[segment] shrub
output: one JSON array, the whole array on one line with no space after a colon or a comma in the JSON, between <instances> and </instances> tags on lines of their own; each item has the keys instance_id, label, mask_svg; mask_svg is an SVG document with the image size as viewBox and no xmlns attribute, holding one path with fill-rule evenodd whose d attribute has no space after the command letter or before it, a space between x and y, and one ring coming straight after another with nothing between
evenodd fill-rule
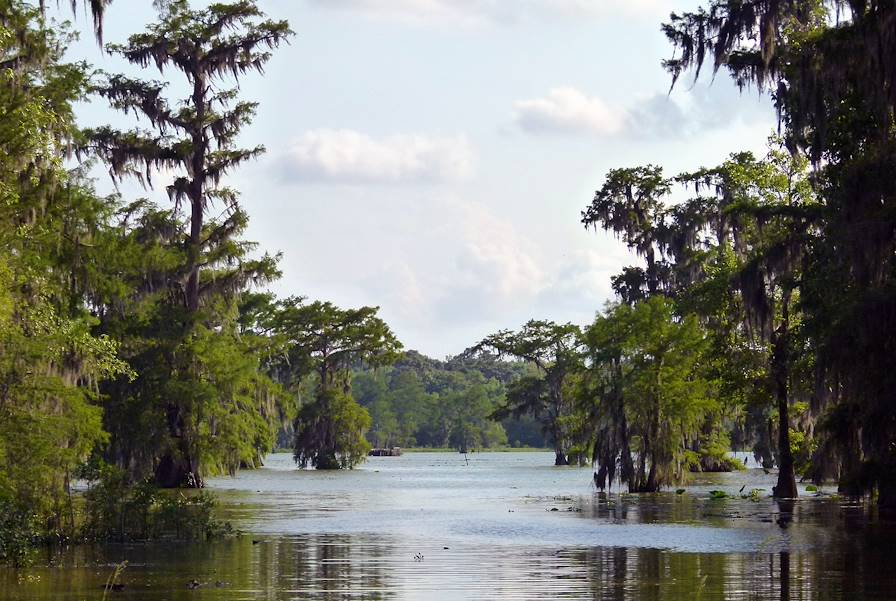
<instances>
[{"instance_id":1,"label":"shrub","mask_svg":"<svg viewBox=\"0 0 896 601\"><path fill-rule=\"evenodd\" d=\"M149 482L130 485L121 470L111 466L102 466L97 474L98 478L85 494L85 519L82 529L82 536L89 540L146 540L164 538L183 540L200 540L233 532L229 524L215 519L214 513L216 502L212 494L204 491L190 492L161 490Z\"/></svg>"},{"instance_id":2,"label":"shrub","mask_svg":"<svg viewBox=\"0 0 896 601\"><path fill-rule=\"evenodd\" d=\"M40 538L40 526L38 516L33 510L15 502L11 498L0 496L0 564L7 564L17 567L29 564L32 550Z\"/></svg>"}]
</instances>

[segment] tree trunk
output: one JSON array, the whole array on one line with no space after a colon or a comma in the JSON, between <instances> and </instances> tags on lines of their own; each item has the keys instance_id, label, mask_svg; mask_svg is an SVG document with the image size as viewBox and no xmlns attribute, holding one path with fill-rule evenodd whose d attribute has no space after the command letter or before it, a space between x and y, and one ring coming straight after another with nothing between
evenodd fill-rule
<instances>
[{"instance_id":1,"label":"tree trunk","mask_svg":"<svg viewBox=\"0 0 896 601\"><path fill-rule=\"evenodd\" d=\"M195 324L195 316L199 306L199 282L202 245L202 232L204 221L205 166L207 143L202 127L197 127L191 133L193 145L189 171L191 178L187 192L191 208L189 236L187 242L187 279L184 292L184 303L188 314L185 325L187 338L191 335ZM176 454L169 453L162 457L156 467L155 478L157 484L166 488L182 487L201 488L204 484L201 477L198 459L192 456L180 416L180 408L175 406L173 420L169 409L169 434L178 441L178 450ZM196 111L198 124L204 119L206 86L204 77L196 75L194 79L193 106ZM195 365L190 365L188 369L195 375Z\"/></svg>"},{"instance_id":2,"label":"tree trunk","mask_svg":"<svg viewBox=\"0 0 896 601\"><path fill-rule=\"evenodd\" d=\"M778 458L779 470L777 484L774 488L774 496L781 498L796 498L798 495L795 477L793 456L790 447L789 424L789 407L786 394L782 395L778 393L777 405L778 404L779 419L778 448L779 446Z\"/></svg>"},{"instance_id":3,"label":"tree trunk","mask_svg":"<svg viewBox=\"0 0 896 601\"><path fill-rule=\"evenodd\" d=\"M201 251L201 238L203 223L203 210L201 200L194 200L192 203L190 235L188 253L188 278L185 291L187 311L191 314L195 313L199 308L199 262Z\"/></svg>"},{"instance_id":4,"label":"tree trunk","mask_svg":"<svg viewBox=\"0 0 896 601\"><path fill-rule=\"evenodd\" d=\"M660 407L660 398L662 387L661 372L664 362L664 354L660 354L658 367L655 376L655 386L653 404L653 410L648 431L648 439L645 446L645 456L649 458L650 465L644 492L656 492L660 489L657 480L657 449L659 446L660 416L661 412Z\"/></svg>"},{"instance_id":5,"label":"tree trunk","mask_svg":"<svg viewBox=\"0 0 896 601\"><path fill-rule=\"evenodd\" d=\"M658 276L656 266L654 249L653 249L652 243L646 248L646 263L647 267L646 272L646 277L648 289L648 296L652 297L656 296L659 288Z\"/></svg>"},{"instance_id":6,"label":"tree trunk","mask_svg":"<svg viewBox=\"0 0 896 601\"><path fill-rule=\"evenodd\" d=\"M889 518L896 517L896 470L892 468L881 470L880 479L878 483L878 507L881 514L885 514Z\"/></svg>"},{"instance_id":7,"label":"tree trunk","mask_svg":"<svg viewBox=\"0 0 896 601\"><path fill-rule=\"evenodd\" d=\"M773 333L772 342L772 374L774 383L778 413L778 466L779 470L777 483L773 490L773 496L780 498L796 498L798 494L795 478L793 457L790 446L789 425L788 378L788 339L789 319L788 294L785 293L782 305L782 322L778 329Z\"/></svg>"},{"instance_id":8,"label":"tree trunk","mask_svg":"<svg viewBox=\"0 0 896 601\"><path fill-rule=\"evenodd\" d=\"M846 431L838 435L840 448L839 454L838 493L847 496L861 497L866 492L863 480L862 468L863 462L861 450L861 442L858 429L858 421L854 411L854 406L841 406L842 409L848 409L849 413L848 425Z\"/></svg>"},{"instance_id":9,"label":"tree trunk","mask_svg":"<svg viewBox=\"0 0 896 601\"><path fill-rule=\"evenodd\" d=\"M171 453L167 453L160 460L155 470L154 478L156 485L165 488L204 488L204 483L202 478L198 471L198 466L188 457L181 455L176 456Z\"/></svg>"},{"instance_id":10,"label":"tree trunk","mask_svg":"<svg viewBox=\"0 0 896 601\"><path fill-rule=\"evenodd\" d=\"M617 361L616 366L617 375L616 378L616 393L617 405L615 409L619 422L619 428L617 432L618 437L620 464L620 482L631 484L634 474L634 468L627 426L627 420L625 415L624 398L621 386L622 378L622 373L621 366Z\"/></svg>"},{"instance_id":11,"label":"tree trunk","mask_svg":"<svg viewBox=\"0 0 896 601\"><path fill-rule=\"evenodd\" d=\"M568 459L564 451L558 445L555 449L555 466L565 466L569 465Z\"/></svg>"},{"instance_id":12,"label":"tree trunk","mask_svg":"<svg viewBox=\"0 0 896 601\"><path fill-rule=\"evenodd\" d=\"M650 465L646 484L644 488L643 492L657 492L659 489L656 478L656 461L652 458Z\"/></svg>"},{"instance_id":13,"label":"tree trunk","mask_svg":"<svg viewBox=\"0 0 896 601\"><path fill-rule=\"evenodd\" d=\"M191 179L188 189L188 194L191 204L190 236L188 242L188 278L186 288L186 306L189 313L195 313L199 305L199 289L200 257L202 248L202 232L204 219L205 191L206 176L205 171L208 148L208 141L204 128L204 122L206 111L206 95L208 91L204 74L194 73L192 102L196 115L195 124L190 133L193 146L190 159L190 173Z\"/></svg>"},{"instance_id":14,"label":"tree trunk","mask_svg":"<svg viewBox=\"0 0 896 601\"><path fill-rule=\"evenodd\" d=\"M606 489L607 481L608 469L606 464L602 464L597 472L595 472L593 477L596 488L602 492Z\"/></svg>"},{"instance_id":15,"label":"tree trunk","mask_svg":"<svg viewBox=\"0 0 896 601\"><path fill-rule=\"evenodd\" d=\"M186 435L180 407L174 404L169 404L166 411L166 415L169 434L176 443L177 451L168 451L160 459L155 468L154 479L157 485L164 488L177 488L181 487L194 488L202 488L204 484L198 463L192 455Z\"/></svg>"},{"instance_id":16,"label":"tree trunk","mask_svg":"<svg viewBox=\"0 0 896 601\"><path fill-rule=\"evenodd\" d=\"M563 398L560 382L551 382L551 390L550 394L553 407L553 411L550 415L552 436L554 441L555 451L555 466L565 466L570 464L566 453L564 449L564 440L560 424L560 418L564 415Z\"/></svg>"}]
</instances>

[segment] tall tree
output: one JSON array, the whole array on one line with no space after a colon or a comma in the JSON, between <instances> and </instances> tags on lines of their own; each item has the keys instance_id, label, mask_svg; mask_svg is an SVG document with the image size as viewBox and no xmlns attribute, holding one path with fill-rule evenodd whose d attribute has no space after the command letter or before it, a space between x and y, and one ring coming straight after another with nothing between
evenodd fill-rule
<instances>
[{"instance_id":1,"label":"tall tree","mask_svg":"<svg viewBox=\"0 0 896 601\"><path fill-rule=\"evenodd\" d=\"M573 410L573 400L568 393L570 378L582 368L581 343L581 331L573 324L557 324L553 322L531 320L518 332L502 331L487 337L467 351L465 355L475 355L484 351L502 357L511 357L531 363L538 369L538 376L523 377L510 385L507 395L507 404L494 414L499 419L512 415L518 416L528 414L539 419L550 436L555 449L555 465L565 465L569 463L568 453L571 445L570 435L563 423Z\"/></svg>"},{"instance_id":2,"label":"tall tree","mask_svg":"<svg viewBox=\"0 0 896 601\"><path fill-rule=\"evenodd\" d=\"M736 154L718 167L665 179L657 169L615 170L628 174L633 187L658 191L659 196L650 199L653 212L649 229L652 233L652 243L661 254L668 276L659 292L678 298L682 308L696 313L715 330L718 349L729 359L743 360L743 354L726 352L742 348L737 336L731 338L731 325L739 323L742 336L768 346L765 360L770 392L774 395L777 415L779 481L775 491L778 496L791 497L797 495L790 441L792 390L798 345L791 339L798 320L795 316L805 250L817 231L813 226L818 205L807 176L806 161L789 155L774 144L766 160L758 160L748 153ZM596 210L607 190L619 187L612 175L582 218L589 225L600 223L609 229L619 228L605 212ZM677 183L685 190L695 190L698 196L671 206L664 198ZM721 378L738 368L732 364L719 368ZM729 296L707 293L720 287L729 291ZM658 291L648 289L630 296L651 296ZM628 211L629 218L641 223L639 216ZM752 387L753 383L742 379L741 386ZM647 183L639 183L646 173ZM765 424L757 424L761 433Z\"/></svg>"},{"instance_id":3,"label":"tall tree","mask_svg":"<svg viewBox=\"0 0 896 601\"><path fill-rule=\"evenodd\" d=\"M150 185L153 169L166 169L186 174L177 177L165 188L177 207L186 200L189 204L189 228L186 241L184 304L189 313L195 313L200 306L202 255L204 250L224 242L235 225L245 218L238 204L236 191L220 185L221 179L232 169L264 152L262 145L247 149L236 147L236 136L255 114L257 103L244 101L232 103L238 96L239 88L221 88L227 77L237 80L248 71L262 71L271 56L270 51L292 35L287 22L267 20L252 0L215 4L200 10L191 10L185 0L163 3L160 20L144 33L133 35L125 45L109 44L106 49L143 68L153 65L161 72L172 67L183 74L191 89L189 96L172 104L163 95L167 83L134 79L121 75L112 76L96 90L117 109L141 115L155 128L157 135L139 130L125 132L106 127L87 131L93 148L108 164L113 178L131 175ZM221 203L228 216L211 232L205 232L205 214L215 202Z\"/></svg>"},{"instance_id":4,"label":"tall tree","mask_svg":"<svg viewBox=\"0 0 896 601\"><path fill-rule=\"evenodd\" d=\"M878 491L880 507L896 508L896 457L891 446L896 434L896 375L890 361L896 349L896 192L891 174L896 166L896 80L892 69L896 40L891 33L896 7L888 1L851 2L832 0L804 2L773 0L713 0L698 11L672 15L664 29L677 54L665 63L674 80L691 70L698 78L706 61L715 70L726 69L738 84L772 91L791 151L806 153L816 164L815 180L822 199L821 237L809 248L802 298L806 330L811 336L822 381L826 442L822 456L829 475L839 478L841 490L851 493Z\"/></svg>"},{"instance_id":5,"label":"tall tree","mask_svg":"<svg viewBox=\"0 0 896 601\"><path fill-rule=\"evenodd\" d=\"M112 437L105 457L126 470L133 481L153 476L163 485L200 484L205 474L231 473L241 466L256 466L271 446L275 429L289 414L278 388L268 375L272 341L260 327L243 274L276 273L272 258L248 258L254 246L243 242L231 244L226 253L204 255L210 282L226 284L232 290L207 288L199 317L186 329L180 285L184 253L182 245L184 221L171 209L162 209L144 200L123 206L110 221L102 238L100 263L91 272L96 283L86 295L100 321L96 330L121 342L121 351L138 375L133 379L119 378L99 383L104 397L104 425ZM238 236L244 225L233 233Z\"/></svg>"},{"instance_id":6,"label":"tall tree","mask_svg":"<svg viewBox=\"0 0 896 601\"><path fill-rule=\"evenodd\" d=\"M70 34L66 28L50 28L37 8L26 2L0 1L0 74L5 82L0 88L0 517L0 561L19 562L33 536L71 536L74 526L70 489L74 469L106 438L101 426L101 412L97 403L96 382L129 370L119 358L117 342L91 332L95 321L81 295L84 285L83 266L91 260L98 230L111 209L105 199L97 197L78 171L65 170L63 154L76 135L71 105L85 96L86 66L61 62Z\"/></svg>"},{"instance_id":7,"label":"tall tree","mask_svg":"<svg viewBox=\"0 0 896 601\"><path fill-rule=\"evenodd\" d=\"M708 384L701 374L700 365L706 346L706 339L694 315L677 320L672 301L656 296L630 306L625 304L617 305L598 317L585 333L590 361L588 369L589 398L595 405L598 426L592 458L598 468L594 481L602 488L616 476L634 492L655 492L663 486L678 483L698 459L690 449L690 441L698 436L706 415L714 407Z\"/></svg>"},{"instance_id":8,"label":"tall tree","mask_svg":"<svg viewBox=\"0 0 896 601\"><path fill-rule=\"evenodd\" d=\"M714 194L698 199L701 218L688 221L679 217L686 212L694 213L694 201L675 208L681 240L696 239L701 229L710 227L715 236L709 240L704 239L702 245L717 254L731 249L736 260L731 281L739 292L740 302L748 334L769 346L767 362L771 390L775 399L778 439L777 449L778 479L774 494L785 499L797 496L790 432L792 427L790 408L799 389L799 374L795 368L799 358L798 328L801 315L799 301L806 250L818 233L815 224L818 202L807 176L807 162L773 146L766 160L758 160L746 153L736 155L718 167L678 176L683 185ZM683 250L693 253L700 248L687 248L686 243Z\"/></svg>"},{"instance_id":9,"label":"tall tree","mask_svg":"<svg viewBox=\"0 0 896 601\"><path fill-rule=\"evenodd\" d=\"M646 269L630 268L614 279L614 287L630 303L645 297L640 288L646 285L646 295L658 294L668 279L657 240L662 236L663 220L660 214L663 210L662 199L670 192L671 182L663 176L662 168L652 165L627 169L615 169L609 172L603 185L596 193L592 202L583 213L582 222L586 227L595 228L599 226L606 230L611 231L645 260Z\"/></svg>"},{"instance_id":10,"label":"tall tree","mask_svg":"<svg viewBox=\"0 0 896 601\"><path fill-rule=\"evenodd\" d=\"M369 413L355 402L351 395L352 367L356 365L380 366L391 364L398 358L401 345L387 325L376 314L379 308L341 309L327 302L305 303L301 298L291 298L280 302L270 328L282 341L286 350L283 359L289 367L285 372L285 384L295 391L304 378L309 377L314 380L314 398L302 405L296 418L295 459L303 467L310 465L319 469L350 468L363 460L369 447L363 436L371 424Z\"/></svg>"},{"instance_id":11,"label":"tall tree","mask_svg":"<svg viewBox=\"0 0 896 601\"><path fill-rule=\"evenodd\" d=\"M236 424L240 421L221 420L220 406L238 415L245 403L237 399L246 393L244 376L223 387L215 361L228 354L236 365L241 351L239 338L215 337L216 330L236 334L234 312L239 294L247 285L265 283L278 275L275 258L248 259L253 245L238 240L248 221L234 190L221 185L222 178L234 168L263 152L263 147L243 149L236 145L237 135L255 114L256 102L237 101L238 89L223 86L250 71L261 71L271 56L270 51L292 35L287 22L267 20L252 0L215 4L193 11L185 0L160 3L160 19L145 32L131 36L126 45L108 45L107 50L139 66L180 71L189 86L190 95L173 103L164 97L166 83L135 79L120 75L109 76L96 90L115 108L146 118L155 131L119 131L107 126L86 131L90 149L108 163L114 181L129 175L150 186L154 170L166 169L178 175L165 187L175 208L168 231L171 245L181 251L179 264L169 266L164 275L167 300L156 316L167 339L166 347L152 347L160 351L138 383L153 390L145 395L137 389L118 389L119 399L152 397L164 400L156 410L162 414L168 430L157 437L165 441L159 456L151 457L157 482L166 486L202 486L204 467L232 469L232 461L219 462L220 454L210 451L221 433L210 423ZM221 218L208 218L208 213L218 202ZM186 222L179 217L183 202L188 205ZM219 345L230 340L229 351Z\"/></svg>"}]
</instances>

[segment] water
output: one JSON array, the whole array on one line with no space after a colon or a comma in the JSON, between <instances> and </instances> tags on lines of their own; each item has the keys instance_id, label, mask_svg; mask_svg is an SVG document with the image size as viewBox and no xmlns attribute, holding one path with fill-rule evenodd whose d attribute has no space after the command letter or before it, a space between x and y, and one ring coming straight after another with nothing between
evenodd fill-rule
<instances>
[{"instance_id":1,"label":"water","mask_svg":"<svg viewBox=\"0 0 896 601\"><path fill-rule=\"evenodd\" d=\"M103 599L102 585L116 564L127 559L122 591L110 593L108 599L135 600L501 599L692 600L896 600L896 572L891 552L896 526L869 517L863 508L833 499L808 496L788 507L765 497L758 502L739 498L740 489L771 488L774 478L761 470L702 475L682 494L598 496L592 488L589 469L551 467L553 453L497 453L483 454L423 453L371 459L360 469L347 472L296 471L289 455L271 455L265 468L209 482L221 500L221 514L249 533L243 537L204 544L165 543L77 548L27 572L0 571L0 599ZM738 498L711 500L709 490L723 490ZM202 584L194 590L187 587L193 579Z\"/></svg>"}]
</instances>

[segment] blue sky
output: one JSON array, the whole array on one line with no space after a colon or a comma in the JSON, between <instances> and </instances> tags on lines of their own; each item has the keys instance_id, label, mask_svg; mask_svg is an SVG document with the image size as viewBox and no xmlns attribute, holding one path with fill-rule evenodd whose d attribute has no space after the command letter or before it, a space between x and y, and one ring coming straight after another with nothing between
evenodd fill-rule
<instances>
[{"instance_id":1,"label":"blue sky","mask_svg":"<svg viewBox=\"0 0 896 601\"><path fill-rule=\"evenodd\" d=\"M258 117L242 137L245 145L264 143L268 154L230 177L251 217L249 236L270 251L283 251L283 279L274 286L275 292L329 300L345 306L376 305L406 346L437 357L457 353L494 330L517 327L531 317L586 324L612 295L609 278L632 259L620 243L603 233L585 232L578 219L609 168L655 163L674 173L716 163L735 150L762 152L776 121L770 104L751 91L741 95L723 74L692 87L688 80L667 95L670 81L659 62L671 53L659 26L670 11L696 7L694 0L268 0L259 3L271 18L287 18L297 34L291 45L276 50L264 76L247 76L242 82L243 97L260 102ZM154 18L150 1L115 0L108 9L105 40L121 42ZM137 71L100 51L87 33L70 53L108 71ZM96 101L78 110L83 125L133 123ZM164 189L145 192L127 185L122 192L165 199ZM102 170L97 171L99 189L112 189ZM177 75L166 71L173 88L178 89ZM86 26L80 13L75 25Z\"/></svg>"}]
</instances>

